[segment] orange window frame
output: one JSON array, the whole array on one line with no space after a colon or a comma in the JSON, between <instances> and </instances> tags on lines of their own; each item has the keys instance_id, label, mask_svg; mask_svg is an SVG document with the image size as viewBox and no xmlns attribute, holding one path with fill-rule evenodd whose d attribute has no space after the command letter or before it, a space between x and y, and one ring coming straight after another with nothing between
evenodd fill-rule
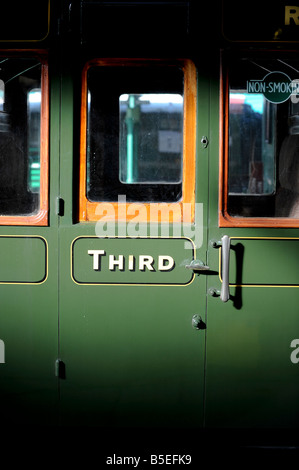
<instances>
[{"instance_id":1,"label":"orange window frame","mask_svg":"<svg viewBox=\"0 0 299 470\"><path fill-rule=\"evenodd\" d=\"M100 220L96 210L101 201L94 202L87 199L86 192L86 176L87 124L87 73L89 68L93 66L137 66L157 66L157 73L159 73L159 65L173 67L181 67L184 74L183 149L183 172L182 199L178 202L171 203L173 222L181 222L183 219L183 204L187 203L191 205L190 215L192 220L184 220L184 222L190 222L194 220L195 204L195 168L196 146L196 117L197 95L197 74L195 65L191 60L185 59L172 61L155 59L94 59L85 64L82 74L81 118L80 147L79 192L79 222L92 222ZM125 220L129 220L135 216L128 215L127 211L130 203L118 203L113 201L114 215L114 220L123 221L123 214L125 214ZM146 222L149 221L150 213L150 207L155 206L159 207L159 203L149 203L140 204L146 208L147 215L146 220L141 213L138 221ZM163 222L163 214L159 213L158 220L153 220ZM139 203L136 203L136 210Z\"/></svg>"},{"instance_id":2,"label":"orange window frame","mask_svg":"<svg viewBox=\"0 0 299 470\"><path fill-rule=\"evenodd\" d=\"M219 227L277 227L294 228L299 227L299 219L283 217L249 217L231 216L228 212L228 197L229 193L228 188L229 156L229 70L225 63L221 63L220 86L220 128L219 132L220 136L219 157L219 218L218 216Z\"/></svg>"},{"instance_id":3,"label":"orange window frame","mask_svg":"<svg viewBox=\"0 0 299 470\"><path fill-rule=\"evenodd\" d=\"M40 60L41 66L41 110L40 133L40 198L39 211L35 214L23 216L14 215L12 216L6 215L0 216L0 225L37 226L48 226L48 211L49 207L48 194L49 166L49 84L48 63L46 55L43 53L39 53L28 55L26 55L26 51L21 51L23 52L13 56L17 58L32 57ZM10 51L1 51L1 55L12 56Z\"/></svg>"}]
</instances>

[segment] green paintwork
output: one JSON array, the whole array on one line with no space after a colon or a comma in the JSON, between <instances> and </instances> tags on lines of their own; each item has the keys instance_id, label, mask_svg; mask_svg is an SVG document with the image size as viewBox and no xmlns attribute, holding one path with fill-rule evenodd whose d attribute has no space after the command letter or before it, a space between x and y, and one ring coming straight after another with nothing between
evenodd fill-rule
<instances>
[{"instance_id":1,"label":"green paintwork","mask_svg":"<svg viewBox=\"0 0 299 470\"><path fill-rule=\"evenodd\" d=\"M276 238L254 238L250 239L234 238L231 241L230 283L244 285L270 285L295 286L299 287L299 271L298 267L299 245L299 240L295 238L289 238L283 239L278 237ZM283 271L282 277L282 267L287 266ZM258 253L258 260L255 254Z\"/></svg>"},{"instance_id":2,"label":"green paintwork","mask_svg":"<svg viewBox=\"0 0 299 470\"><path fill-rule=\"evenodd\" d=\"M38 236L0 236L0 256L1 260L0 273L0 283L23 283L36 284L46 281L48 269L48 250L46 240Z\"/></svg>"},{"instance_id":3,"label":"green paintwork","mask_svg":"<svg viewBox=\"0 0 299 470\"><path fill-rule=\"evenodd\" d=\"M215 133L218 128L219 90L217 82L210 80L210 107L211 125L210 132L214 137L209 145L210 175L210 211L209 240L219 240L224 233L232 237L230 255L230 300L226 303L221 302L219 297L209 295L207 299L207 335L205 393L205 426L209 428L258 429L282 429L298 427L299 413L298 401L299 395L299 384L298 365L291 362L291 341L299 335L298 238L299 230L278 228L218 228L218 204L217 195L214 190L218 183L218 175L219 143ZM217 275L208 277L208 288L220 289L219 264L220 248L214 248L208 244L208 264L216 269ZM272 287L268 284L276 284L282 287Z\"/></svg>"},{"instance_id":4,"label":"green paintwork","mask_svg":"<svg viewBox=\"0 0 299 470\"><path fill-rule=\"evenodd\" d=\"M292 340L299 337L298 299L299 295L298 249L299 230L278 228L220 228L218 222L219 138L219 51L198 49L200 41L196 41L195 61L198 69L198 105L197 142L207 135L208 145L197 145L196 166L196 200L203 208L200 230L200 245L194 250L191 241L175 236L175 229L166 239L161 232L151 238L149 226L143 238L97 238L95 223L77 223L80 75L75 46L62 35L50 48L50 218L48 227L0 227L0 282L1 298L0 337L5 347L5 363L0 364L0 401L6 405L1 418L5 423L26 424L94 425L107 428L190 428L196 431L202 428L298 428L299 412L299 365L290 360ZM170 255L175 261L175 268L170 271L108 270L106 257L100 270L93 269L93 259L87 250L102 250L116 256L151 255L157 264L158 255ZM233 238L230 256L230 300L226 303L221 302L219 296L208 294L221 289L220 262L221 248L214 248L210 242L221 238L225 234ZM184 266L196 258L208 265L211 271L194 275ZM192 326L193 315L199 315L206 328L198 330ZM55 213L57 197L65 202L59 216ZM55 362L60 359L60 377L55 376ZM81 66L91 53L82 49Z\"/></svg>"}]
</instances>

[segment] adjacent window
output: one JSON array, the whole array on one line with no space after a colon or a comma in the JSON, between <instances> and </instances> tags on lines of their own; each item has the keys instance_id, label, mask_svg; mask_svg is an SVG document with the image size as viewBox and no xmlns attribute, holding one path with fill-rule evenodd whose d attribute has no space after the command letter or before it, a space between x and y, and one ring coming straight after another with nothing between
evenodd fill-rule
<instances>
[{"instance_id":1,"label":"adjacent window","mask_svg":"<svg viewBox=\"0 0 299 470\"><path fill-rule=\"evenodd\" d=\"M164 202L178 204L185 202L194 203L195 176L194 172L195 150L196 96L196 74L194 65L189 61L167 62L163 61L115 60L93 60L87 64L83 72L81 130L80 220L97 220L95 212L98 202L118 203L119 196L125 197L125 201L149 204ZM187 173L190 179L187 183Z\"/></svg>"},{"instance_id":2,"label":"adjacent window","mask_svg":"<svg viewBox=\"0 0 299 470\"><path fill-rule=\"evenodd\" d=\"M297 226L299 217L299 116L299 61L290 56L275 58L242 56L229 60L227 66L227 75L224 81L225 90L224 97L225 108L224 113L227 117L224 123L225 162L223 168L223 184L220 201L222 208L220 219L221 225L261 226L266 225Z\"/></svg>"},{"instance_id":3,"label":"adjacent window","mask_svg":"<svg viewBox=\"0 0 299 470\"><path fill-rule=\"evenodd\" d=\"M48 169L48 109L47 102L48 98L47 67L45 63L37 58L1 57L0 62L0 224L9 225L43 225L47 224L48 203L47 199Z\"/></svg>"}]
</instances>

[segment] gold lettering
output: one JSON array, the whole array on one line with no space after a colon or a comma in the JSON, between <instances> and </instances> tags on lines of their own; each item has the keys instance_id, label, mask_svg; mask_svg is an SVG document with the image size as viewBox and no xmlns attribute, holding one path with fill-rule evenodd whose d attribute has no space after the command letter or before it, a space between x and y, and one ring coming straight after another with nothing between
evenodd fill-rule
<instances>
[{"instance_id":1,"label":"gold lettering","mask_svg":"<svg viewBox=\"0 0 299 470\"><path fill-rule=\"evenodd\" d=\"M135 257L133 255L129 255L128 265L128 269L131 271L134 271L135 267Z\"/></svg>"},{"instance_id":2,"label":"gold lettering","mask_svg":"<svg viewBox=\"0 0 299 470\"><path fill-rule=\"evenodd\" d=\"M174 260L171 256L165 255L160 255L158 258L158 270L161 271L170 271L173 269L175 262L174 264Z\"/></svg>"},{"instance_id":3,"label":"gold lettering","mask_svg":"<svg viewBox=\"0 0 299 470\"><path fill-rule=\"evenodd\" d=\"M149 271L154 271L154 269L152 265L154 262L154 260L152 256L146 255L140 255L139 258L139 270L144 272L146 267Z\"/></svg>"},{"instance_id":4,"label":"gold lettering","mask_svg":"<svg viewBox=\"0 0 299 470\"><path fill-rule=\"evenodd\" d=\"M285 25L290 25L292 20L297 27L299 24L299 7L297 6L285 6Z\"/></svg>"},{"instance_id":5,"label":"gold lettering","mask_svg":"<svg viewBox=\"0 0 299 470\"><path fill-rule=\"evenodd\" d=\"M124 268L124 257L123 255L119 255L118 259L113 255L109 255L109 270L113 271L116 269L116 265L121 272Z\"/></svg>"},{"instance_id":6,"label":"gold lettering","mask_svg":"<svg viewBox=\"0 0 299 470\"><path fill-rule=\"evenodd\" d=\"M100 257L103 255L105 255L105 251L103 250L88 250L88 254L93 256L93 269L96 270L100 270Z\"/></svg>"}]
</instances>

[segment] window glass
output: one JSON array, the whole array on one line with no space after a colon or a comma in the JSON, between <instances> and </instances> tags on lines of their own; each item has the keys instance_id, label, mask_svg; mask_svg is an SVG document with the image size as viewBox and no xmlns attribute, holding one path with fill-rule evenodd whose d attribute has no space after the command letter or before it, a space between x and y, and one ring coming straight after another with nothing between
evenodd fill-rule
<instances>
[{"instance_id":1,"label":"window glass","mask_svg":"<svg viewBox=\"0 0 299 470\"><path fill-rule=\"evenodd\" d=\"M40 127L41 105L41 64L37 59L23 58L0 58L0 215L7 215L14 216L35 214L39 211L40 189Z\"/></svg>"},{"instance_id":2,"label":"window glass","mask_svg":"<svg viewBox=\"0 0 299 470\"><path fill-rule=\"evenodd\" d=\"M228 213L233 216L250 217L282 217L299 218L299 87L297 81L299 77L299 61L289 57L277 59L273 58L257 58L241 57L233 60L229 67L229 102L228 169Z\"/></svg>"},{"instance_id":3,"label":"window glass","mask_svg":"<svg viewBox=\"0 0 299 470\"><path fill-rule=\"evenodd\" d=\"M29 162L28 183L28 187L32 193L33 192L38 193L40 188L40 130L41 108L41 89L34 89L28 93L28 158Z\"/></svg>"},{"instance_id":4,"label":"window glass","mask_svg":"<svg viewBox=\"0 0 299 470\"><path fill-rule=\"evenodd\" d=\"M0 111L3 112L4 98L4 84L3 80L0 79Z\"/></svg>"},{"instance_id":5,"label":"window glass","mask_svg":"<svg viewBox=\"0 0 299 470\"><path fill-rule=\"evenodd\" d=\"M275 191L275 149L272 138L273 132L273 115L274 111L272 103L267 103L264 97L259 94L251 94L233 89L230 94L230 150L229 159L230 163L229 182L230 194L241 195L249 194L256 195L272 195ZM263 120L265 124L263 127Z\"/></svg>"},{"instance_id":6,"label":"window glass","mask_svg":"<svg viewBox=\"0 0 299 470\"><path fill-rule=\"evenodd\" d=\"M179 67L153 66L149 65L139 66L118 66L90 66L87 73L87 173L86 177L87 189L87 197L89 201L117 201L119 195L125 195L127 201L146 202L176 202L182 198L182 175L183 145L184 71Z\"/></svg>"},{"instance_id":7,"label":"window glass","mask_svg":"<svg viewBox=\"0 0 299 470\"><path fill-rule=\"evenodd\" d=\"M123 94L120 98L120 136L119 161L120 165L119 176L121 182L126 184L139 183L180 183L182 178L183 106L183 96L178 94Z\"/></svg>"}]
</instances>

